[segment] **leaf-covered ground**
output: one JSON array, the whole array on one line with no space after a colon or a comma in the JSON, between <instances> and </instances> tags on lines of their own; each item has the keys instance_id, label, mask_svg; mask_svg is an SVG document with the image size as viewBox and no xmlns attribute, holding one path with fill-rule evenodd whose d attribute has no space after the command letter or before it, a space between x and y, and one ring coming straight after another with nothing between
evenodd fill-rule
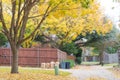
<instances>
[{"instance_id":1,"label":"leaf-covered ground","mask_svg":"<svg viewBox=\"0 0 120 80\"><path fill-rule=\"evenodd\" d=\"M120 67L116 67L109 70L112 71L114 74L116 78L120 79Z\"/></svg>"},{"instance_id":2,"label":"leaf-covered ground","mask_svg":"<svg viewBox=\"0 0 120 80\"><path fill-rule=\"evenodd\" d=\"M85 80L107 80L105 78L97 77L90 77Z\"/></svg>"},{"instance_id":3,"label":"leaf-covered ground","mask_svg":"<svg viewBox=\"0 0 120 80\"><path fill-rule=\"evenodd\" d=\"M37 68L19 68L19 74L10 74L10 68L6 67L0 67L0 80L77 80L75 78L70 76L70 73L66 72L60 71L60 75L56 76L55 77L54 70L45 70Z\"/></svg>"}]
</instances>

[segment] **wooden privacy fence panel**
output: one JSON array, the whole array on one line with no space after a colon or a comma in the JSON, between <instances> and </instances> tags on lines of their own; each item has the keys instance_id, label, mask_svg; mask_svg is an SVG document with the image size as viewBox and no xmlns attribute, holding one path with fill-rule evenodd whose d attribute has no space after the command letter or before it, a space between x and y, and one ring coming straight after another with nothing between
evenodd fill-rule
<instances>
[{"instance_id":1,"label":"wooden privacy fence panel","mask_svg":"<svg viewBox=\"0 0 120 80\"><path fill-rule=\"evenodd\" d=\"M71 55L67 56L68 61L69 60L71 60L75 61L76 59L76 57Z\"/></svg>"},{"instance_id":2,"label":"wooden privacy fence panel","mask_svg":"<svg viewBox=\"0 0 120 80\"><path fill-rule=\"evenodd\" d=\"M20 49L19 52L19 65L22 66L37 66L38 62L37 61L37 56L38 58L37 53L37 49L31 48L22 48L24 49Z\"/></svg>"},{"instance_id":3,"label":"wooden privacy fence panel","mask_svg":"<svg viewBox=\"0 0 120 80\"><path fill-rule=\"evenodd\" d=\"M67 57L66 53L58 49L57 49L58 61L63 61L67 59Z\"/></svg>"},{"instance_id":4,"label":"wooden privacy fence panel","mask_svg":"<svg viewBox=\"0 0 120 80\"><path fill-rule=\"evenodd\" d=\"M11 57L10 50L11 49L0 49L0 65L4 64L5 65L10 65L11 63L11 59L10 55Z\"/></svg>"},{"instance_id":5,"label":"wooden privacy fence panel","mask_svg":"<svg viewBox=\"0 0 120 80\"><path fill-rule=\"evenodd\" d=\"M57 49L49 48L20 48L19 51L19 66L29 66L33 67L32 66L36 67L40 67L41 63L46 63L55 62L59 61L60 62L67 59L67 55L66 53L61 51ZM0 65L11 65L12 56L11 52L9 48L1 48L0 51Z\"/></svg>"},{"instance_id":6,"label":"wooden privacy fence panel","mask_svg":"<svg viewBox=\"0 0 120 80\"><path fill-rule=\"evenodd\" d=\"M118 49L118 62L120 66L120 49Z\"/></svg>"}]
</instances>

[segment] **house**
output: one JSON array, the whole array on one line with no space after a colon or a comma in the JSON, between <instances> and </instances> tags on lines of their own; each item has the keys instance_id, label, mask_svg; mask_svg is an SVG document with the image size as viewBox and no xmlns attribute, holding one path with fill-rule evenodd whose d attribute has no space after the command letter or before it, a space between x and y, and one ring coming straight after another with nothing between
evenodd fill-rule
<instances>
[{"instance_id":1,"label":"house","mask_svg":"<svg viewBox=\"0 0 120 80\"><path fill-rule=\"evenodd\" d=\"M82 53L82 59L84 62L88 62L91 61L89 62L96 61L94 62L99 61L99 56L96 54L92 52L92 49L94 48L90 47L82 47L83 52Z\"/></svg>"}]
</instances>

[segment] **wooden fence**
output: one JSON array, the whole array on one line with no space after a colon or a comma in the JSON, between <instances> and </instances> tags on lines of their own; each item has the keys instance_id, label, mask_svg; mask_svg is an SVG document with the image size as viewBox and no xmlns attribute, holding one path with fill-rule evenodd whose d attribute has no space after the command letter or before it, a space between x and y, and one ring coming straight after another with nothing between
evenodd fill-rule
<instances>
[{"instance_id":1,"label":"wooden fence","mask_svg":"<svg viewBox=\"0 0 120 80\"><path fill-rule=\"evenodd\" d=\"M57 62L55 61L60 61L58 62L65 60L66 60L67 56L67 55L66 53L61 51L57 49L49 48L23 48L19 49L19 58L18 56L19 62L19 66L27 66L36 67L40 67L41 63L48 63L52 61ZM12 57L11 50L8 48L0 48L0 65L7 65L7 66L12 64Z\"/></svg>"},{"instance_id":2,"label":"wooden fence","mask_svg":"<svg viewBox=\"0 0 120 80\"><path fill-rule=\"evenodd\" d=\"M118 62L120 66L120 49L118 49Z\"/></svg>"}]
</instances>

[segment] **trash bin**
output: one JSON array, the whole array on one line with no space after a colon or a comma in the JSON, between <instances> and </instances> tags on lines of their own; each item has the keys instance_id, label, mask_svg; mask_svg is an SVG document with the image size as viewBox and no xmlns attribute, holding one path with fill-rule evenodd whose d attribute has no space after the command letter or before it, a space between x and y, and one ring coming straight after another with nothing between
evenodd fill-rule
<instances>
[{"instance_id":1,"label":"trash bin","mask_svg":"<svg viewBox=\"0 0 120 80\"><path fill-rule=\"evenodd\" d=\"M62 69L66 69L66 63L65 62L61 62L60 65L61 70Z\"/></svg>"},{"instance_id":2,"label":"trash bin","mask_svg":"<svg viewBox=\"0 0 120 80\"><path fill-rule=\"evenodd\" d=\"M66 62L66 69L70 69L70 62Z\"/></svg>"}]
</instances>

